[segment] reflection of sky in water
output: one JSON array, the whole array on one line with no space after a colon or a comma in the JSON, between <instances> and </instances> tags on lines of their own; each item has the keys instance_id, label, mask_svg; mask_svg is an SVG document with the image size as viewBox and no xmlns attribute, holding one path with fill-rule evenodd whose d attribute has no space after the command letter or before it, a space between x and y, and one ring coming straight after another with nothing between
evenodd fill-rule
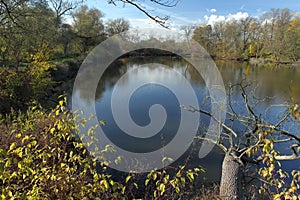
<instances>
[{"instance_id":1,"label":"reflection of sky in water","mask_svg":"<svg viewBox=\"0 0 300 200\"><path fill-rule=\"evenodd\" d=\"M149 84L142 85L132 94L129 102L130 116L136 125L145 126L150 123L149 110L152 105L158 104L164 107L167 114L167 121L160 131L151 137L145 138L132 137L122 132L116 124L111 111L111 97L114 87L105 88L105 93L101 94L101 98L96 99L96 104L97 116L108 123L102 127L108 138L115 144L124 149L135 152L150 152L161 148L173 139L178 129L180 122L181 112L189 112L184 110L182 111L179 105L185 102L179 102L174 93L164 85L176 87L180 94L177 93L176 95L182 96L186 93L184 85L185 80L184 76L174 78L164 66L154 66L150 64L141 66L135 65L127 69L129 75L119 80L118 84L119 84L117 96L120 104L124 103L124 100L128 94L127 90L134 87L142 82L149 82ZM142 132L138 134L142 137L145 134L150 135ZM124 115L123 120L126 115L125 113L118 113L118 115ZM165 83L163 85L156 83Z\"/></svg>"}]
</instances>

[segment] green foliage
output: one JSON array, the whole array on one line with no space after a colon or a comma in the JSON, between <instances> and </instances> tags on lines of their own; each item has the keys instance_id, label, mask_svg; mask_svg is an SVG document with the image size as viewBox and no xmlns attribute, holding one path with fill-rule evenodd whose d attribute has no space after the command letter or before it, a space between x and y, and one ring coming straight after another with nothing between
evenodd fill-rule
<instances>
[{"instance_id":1,"label":"green foliage","mask_svg":"<svg viewBox=\"0 0 300 200\"><path fill-rule=\"evenodd\" d=\"M27 55L30 60L29 64L23 67L18 69L4 68L0 68L0 101L2 106L0 106L0 113L4 114L9 112L12 107L13 109L25 111L30 104L34 101L38 101L44 104L45 96L49 95L48 93L53 84L50 77L49 70L52 66L48 61L47 46L46 48L41 50L34 54Z\"/></svg>"},{"instance_id":2,"label":"green foliage","mask_svg":"<svg viewBox=\"0 0 300 200\"><path fill-rule=\"evenodd\" d=\"M99 44L104 38L104 27L103 23L101 19L103 15L100 10L94 8L90 9L89 9L86 5L81 7L73 14L74 20L74 28L73 26L74 31L77 36L77 39L81 47L81 53L86 53L90 48L95 46Z\"/></svg>"}]
</instances>

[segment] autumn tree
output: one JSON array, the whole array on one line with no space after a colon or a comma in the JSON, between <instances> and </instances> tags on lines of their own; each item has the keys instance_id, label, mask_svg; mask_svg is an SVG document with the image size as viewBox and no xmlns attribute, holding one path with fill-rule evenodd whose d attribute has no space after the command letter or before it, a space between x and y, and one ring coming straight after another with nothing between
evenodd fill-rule
<instances>
[{"instance_id":1,"label":"autumn tree","mask_svg":"<svg viewBox=\"0 0 300 200\"><path fill-rule=\"evenodd\" d=\"M80 44L82 53L86 53L89 49L89 48L94 46L100 43L105 38L104 31L104 25L102 20L103 14L101 11L95 8L90 9L86 6L85 5L80 7L77 11L73 13L74 23L73 29Z\"/></svg>"},{"instance_id":2,"label":"autumn tree","mask_svg":"<svg viewBox=\"0 0 300 200\"><path fill-rule=\"evenodd\" d=\"M209 51L211 55L220 59L224 59L248 60L252 57L265 59L266 61L277 62L287 62L296 61L300 58L299 49L299 18L293 16L291 11L288 9L272 9L264 14L259 19L251 16L237 20L226 20L214 23L213 25L202 24L196 28L193 34L193 39L200 43L205 48Z\"/></svg>"}]
</instances>

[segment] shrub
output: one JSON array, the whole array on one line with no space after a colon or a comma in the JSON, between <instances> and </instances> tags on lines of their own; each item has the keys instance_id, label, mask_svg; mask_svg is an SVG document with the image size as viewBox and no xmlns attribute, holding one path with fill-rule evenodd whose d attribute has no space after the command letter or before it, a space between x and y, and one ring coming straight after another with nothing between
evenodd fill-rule
<instances>
[{"instance_id":1,"label":"shrub","mask_svg":"<svg viewBox=\"0 0 300 200\"><path fill-rule=\"evenodd\" d=\"M118 176L118 181L114 180L108 172L104 159L99 161L92 157L76 135L79 129L75 122L75 118L71 112L66 109L66 100L60 102L50 113L46 113L42 107L37 105L29 107L25 113L12 111L10 115L0 116L0 189L2 193L1 198L6 199L10 198L15 199L130 199L139 196L152 199L167 199L184 195L190 195L190 191L184 192L183 190L191 187L197 173L203 170L196 168L191 170L185 170L185 165L179 168L165 169L158 171L152 171L148 174L141 175L137 174L130 174L122 179ZM112 149L109 146L100 151L100 155Z\"/></svg>"}]
</instances>

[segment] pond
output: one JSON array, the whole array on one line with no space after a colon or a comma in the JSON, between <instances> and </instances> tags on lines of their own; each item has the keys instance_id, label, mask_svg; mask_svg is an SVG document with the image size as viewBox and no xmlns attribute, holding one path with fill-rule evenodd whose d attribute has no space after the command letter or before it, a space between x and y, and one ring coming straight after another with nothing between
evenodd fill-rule
<instances>
[{"instance_id":1,"label":"pond","mask_svg":"<svg viewBox=\"0 0 300 200\"><path fill-rule=\"evenodd\" d=\"M184 79L188 80L196 95L199 108L203 110L210 111L211 107L211 103L209 99L209 93L206 87L206 83L194 67L182 59L174 57L130 57L120 59L119 63L110 66L105 72L99 81L94 99L87 98L85 94L85 89L75 91L80 101L89 102L94 100L97 118L105 123L102 129L110 141L124 150L139 153L151 152L162 148L166 145L171 142L175 135L179 126L182 112L186 112L179 106L183 103L176 98L177 95L186 95L183 86ZM226 88L232 85L241 83L243 81L249 83L249 92L254 95L260 103L256 105L254 110L269 122L276 123L284 110L286 105L292 97L296 102L300 101L300 66L273 66L269 65L259 66L251 65L247 63L218 61L217 60L216 64L221 74ZM189 148L173 165L179 165L187 162L189 167L202 167L206 169L206 173L201 176L201 180L208 182L220 181L221 165L223 154L218 148L214 148L206 157L199 159L198 154L201 144L199 141L194 141ZM157 104L163 106L167 117L161 129L157 130L157 134L142 132L138 135L128 135L119 127L120 123L126 128L126 124L132 121L139 126L146 126L152 123L149 114L150 107ZM127 116L126 109L118 113L122 122L116 122L111 106L112 96L116 97L115 105L122 105L126 106L126 100L130 95L128 108L131 115ZM242 97L237 90L232 90L230 95L233 103L241 115L245 110ZM199 126L198 130L193 130L199 134L205 133L210 118L201 113ZM162 80L172 85L179 94L175 94L163 85L156 83ZM239 134L243 134L243 127L233 123L231 125ZM287 168L291 169L300 165L300 162L287 162ZM291 124L286 124L284 128L299 133L298 127L291 128ZM169 70L174 70L183 76L174 76ZM132 92L135 87L142 82L149 82L143 85ZM114 94L114 89L118 83L118 93ZM175 152L179 146L173 146ZM82 84L89 84L87 81ZM130 129L130 124L126 130Z\"/></svg>"}]
</instances>

